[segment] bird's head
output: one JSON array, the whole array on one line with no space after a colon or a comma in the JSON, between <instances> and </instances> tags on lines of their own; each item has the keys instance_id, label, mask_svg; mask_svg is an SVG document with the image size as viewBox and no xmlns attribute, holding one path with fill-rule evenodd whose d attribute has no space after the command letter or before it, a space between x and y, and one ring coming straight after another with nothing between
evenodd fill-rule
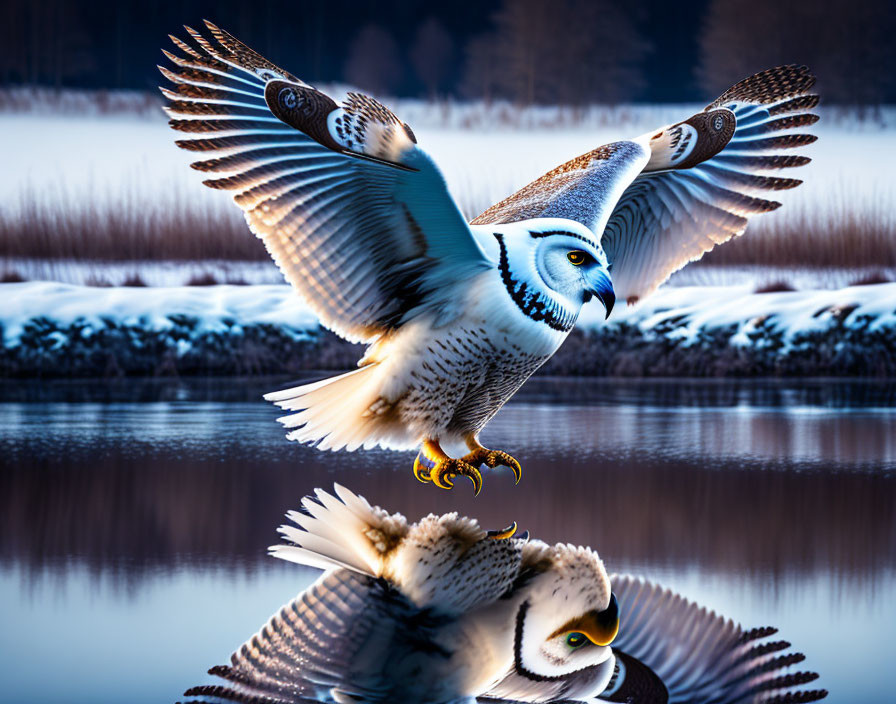
<instances>
[{"instance_id":1,"label":"bird's head","mask_svg":"<svg viewBox=\"0 0 896 704\"><path fill-rule=\"evenodd\" d=\"M606 256L593 232L584 225L564 218L538 218L506 225L491 226L506 252L511 272L521 279L526 273L540 283L547 292L576 310L593 297L601 300L608 317L616 301Z\"/></svg>"},{"instance_id":2,"label":"bird's head","mask_svg":"<svg viewBox=\"0 0 896 704\"><path fill-rule=\"evenodd\" d=\"M516 617L514 641L514 668L517 676L529 679L546 681L589 669L593 677L581 677L582 686L592 687L599 692L606 685L613 668L611 645L619 628L618 608L607 574L599 557L591 549L560 544L550 548L537 542L526 547L528 553L541 550L543 554L537 558L536 576L523 588Z\"/></svg>"}]
</instances>

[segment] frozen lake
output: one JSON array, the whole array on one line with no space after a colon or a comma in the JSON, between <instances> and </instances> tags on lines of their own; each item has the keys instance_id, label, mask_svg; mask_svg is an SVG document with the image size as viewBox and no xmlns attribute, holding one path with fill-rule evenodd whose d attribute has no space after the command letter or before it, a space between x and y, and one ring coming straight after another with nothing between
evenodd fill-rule
<instances>
[{"instance_id":1,"label":"frozen lake","mask_svg":"<svg viewBox=\"0 0 896 704\"><path fill-rule=\"evenodd\" d=\"M419 484L411 477L412 454L377 453L327 454L287 443L274 419L279 413L259 398L285 380L216 379L192 382L6 382L0 385L0 604L1 700L26 704L42 702L172 702L260 627L273 612L311 582L317 573L265 556L284 513L315 488L339 482L386 508L412 517L458 510L495 529L515 520L538 539L589 544L600 552L610 572L632 572L655 579L749 627L773 624L808 659L798 668L818 671L832 702L891 702L890 650L896 610L896 383L807 380L801 382L533 380L484 432L485 444L510 451L523 463L523 481L516 488L508 471L487 475L479 498L463 483L450 493Z\"/></svg>"}]
</instances>

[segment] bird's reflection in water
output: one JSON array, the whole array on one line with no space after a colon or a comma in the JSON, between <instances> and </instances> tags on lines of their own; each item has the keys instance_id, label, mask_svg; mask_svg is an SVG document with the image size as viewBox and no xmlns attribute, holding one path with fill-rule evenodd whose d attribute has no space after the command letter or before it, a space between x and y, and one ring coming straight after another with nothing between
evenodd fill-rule
<instances>
[{"instance_id":1,"label":"bird's reflection in water","mask_svg":"<svg viewBox=\"0 0 896 704\"><path fill-rule=\"evenodd\" d=\"M515 487L510 472L488 474L478 499L462 484L449 494L415 482L409 473L413 456L378 452L331 455L284 442L273 411L257 398L271 381L141 384L128 380L119 384L26 384L0 387L0 586L14 622L0 633L0 648L13 656L0 665L6 693L15 701L36 702L56 695L55 680L43 681L41 700L30 686L48 658L67 663L92 701L115 701L109 679L151 653L156 669L128 675L131 691L139 681L140 701L158 701L189 686L202 666L221 660L279 605L315 578L265 555L277 519L315 488L341 482L372 501L411 517L456 510L494 528L516 521L540 540L595 546L610 570L647 575L746 624L778 624L823 675L818 685L862 701L887 701L886 634L896 600L896 486L892 445L896 436L893 386L809 381L795 387L764 383L589 382L581 380L532 380L525 395L497 416L485 440L520 450L524 479ZM27 638L48 628L55 637L28 648ZM174 633L180 650L164 643ZM101 652L105 675L97 676Z\"/></svg>"},{"instance_id":2,"label":"bird's reflection in water","mask_svg":"<svg viewBox=\"0 0 896 704\"><path fill-rule=\"evenodd\" d=\"M286 542L272 549L276 557L327 570L324 576L282 609L224 665L208 671L222 682L191 687L184 694L192 702L409 702L437 704L462 701L545 702L606 700L618 702L715 701L811 702L826 697L826 691L803 687L818 678L815 673L791 669L805 658L784 641L770 640L774 628L743 629L653 584L623 576L608 576L598 554L563 542L550 546L509 529L485 532L476 521L453 514L426 517L415 523L372 507L363 499L337 484L333 495L319 490L280 530Z\"/></svg>"}]
</instances>

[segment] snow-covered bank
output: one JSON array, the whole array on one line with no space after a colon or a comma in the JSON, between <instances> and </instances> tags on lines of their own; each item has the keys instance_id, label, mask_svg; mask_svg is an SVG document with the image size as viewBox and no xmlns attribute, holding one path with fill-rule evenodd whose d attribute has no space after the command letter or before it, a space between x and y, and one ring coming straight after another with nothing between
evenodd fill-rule
<instances>
[{"instance_id":1,"label":"snow-covered bank","mask_svg":"<svg viewBox=\"0 0 896 704\"><path fill-rule=\"evenodd\" d=\"M13 281L42 281L98 287L130 286L169 287L218 284L254 285L283 284L283 276L273 261L267 256L261 261L232 261L211 259L182 261L172 260L149 261L143 260L108 261L65 259L27 258L0 258L0 280ZM884 272L896 281L896 269ZM845 270L846 275L855 278L857 272ZM245 237L252 237L247 229Z\"/></svg>"},{"instance_id":2,"label":"snow-covered bank","mask_svg":"<svg viewBox=\"0 0 896 704\"><path fill-rule=\"evenodd\" d=\"M286 285L155 288L92 288L45 282L0 284L1 375L10 376L79 376L121 374L218 373L298 373L307 369L337 369L352 366L360 350L319 329L316 319ZM579 327L543 372L557 374L671 376L772 375L857 375L896 376L896 283L839 289L755 294L745 286L665 288L637 307L619 311L605 324L598 306L586 306Z\"/></svg>"}]
</instances>

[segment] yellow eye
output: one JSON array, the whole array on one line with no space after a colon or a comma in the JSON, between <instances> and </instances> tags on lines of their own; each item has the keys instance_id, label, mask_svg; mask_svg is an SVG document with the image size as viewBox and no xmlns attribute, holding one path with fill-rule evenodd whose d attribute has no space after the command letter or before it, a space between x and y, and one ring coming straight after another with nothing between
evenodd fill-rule
<instances>
[{"instance_id":1,"label":"yellow eye","mask_svg":"<svg viewBox=\"0 0 896 704\"><path fill-rule=\"evenodd\" d=\"M575 266L580 266L586 262L588 255L584 251L578 250L573 250L567 253L568 260Z\"/></svg>"}]
</instances>

